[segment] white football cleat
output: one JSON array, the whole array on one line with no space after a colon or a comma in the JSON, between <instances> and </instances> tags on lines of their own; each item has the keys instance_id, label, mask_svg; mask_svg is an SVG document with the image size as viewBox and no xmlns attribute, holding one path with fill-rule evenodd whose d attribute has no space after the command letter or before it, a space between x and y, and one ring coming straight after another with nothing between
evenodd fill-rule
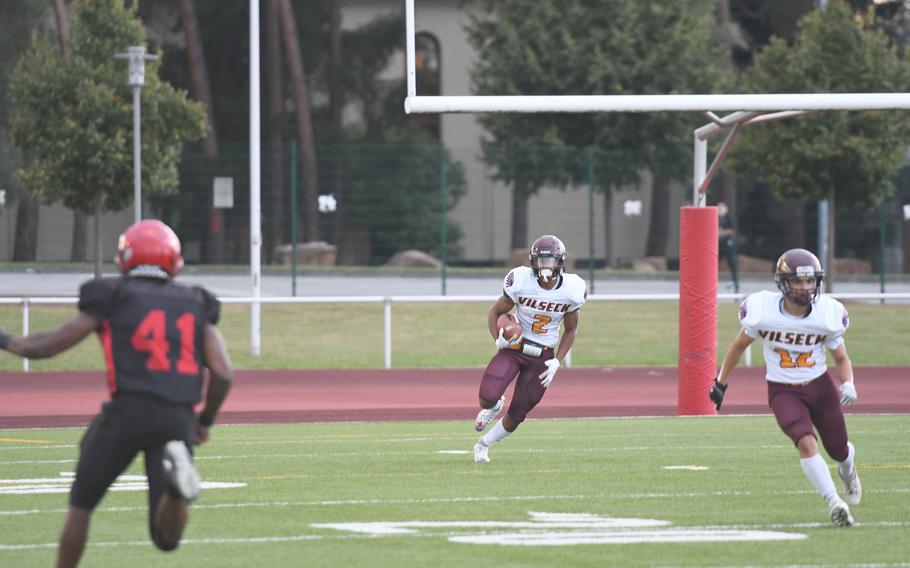
<instances>
[{"instance_id":1,"label":"white football cleat","mask_svg":"<svg viewBox=\"0 0 910 568\"><path fill-rule=\"evenodd\" d=\"M843 500L849 505L857 505L860 503L862 495L862 485L858 476L855 465L851 476L845 477L841 476L844 488L844 496Z\"/></svg>"},{"instance_id":2,"label":"white football cleat","mask_svg":"<svg viewBox=\"0 0 910 568\"><path fill-rule=\"evenodd\" d=\"M201 482L200 477L193 464L190 452L184 442L179 440L171 440L164 446L163 461L167 485L189 502L195 500L199 495Z\"/></svg>"},{"instance_id":3,"label":"white football cleat","mask_svg":"<svg viewBox=\"0 0 910 568\"><path fill-rule=\"evenodd\" d=\"M483 463L490 462L490 459L488 455L489 446L484 445L480 440L474 446L474 461L479 463Z\"/></svg>"},{"instance_id":4,"label":"white football cleat","mask_svg":"<svg viewBox=\"0 0 910 568\"><path fill-rule=\"evenodd\" d=\"M836 496L829 502L829 506L828 506L830 517L835 526L840 527L851 527L854 523L854 519L850 513L848 505L842 500Z\"/></svg>"},{"instance_id":5,"label":"white football cleat","mask_svg":"<svg viewBox=\"0 0 910 568\"><path fill-rule=\"evenodd\" d=\"M497 403L496 405L488 409L482 409L477 415L475 426L475 430L479 432L483 431L503 407L505 399L504 394Z\"/></svg>"}]
</instances>

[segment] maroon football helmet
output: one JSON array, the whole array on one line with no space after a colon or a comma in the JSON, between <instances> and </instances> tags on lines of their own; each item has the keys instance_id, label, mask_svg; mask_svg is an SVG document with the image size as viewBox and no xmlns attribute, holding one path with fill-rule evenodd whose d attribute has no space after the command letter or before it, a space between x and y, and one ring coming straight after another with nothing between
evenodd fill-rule
<instances>
[{"instance_id":1,"label":"maroon football helmet","mask_svg":"<svg viewBox=\"0 0 910 568\"><path fill-rule=\"evenodd\" d=\"M777 261L775 272L775 283L786 298L798 305L807 306L814 302L820 293L822 281L824 277L824 271L819 260L812 252L799 248L787 250ZM791 288L791 282L797 279L814 279L814 287L810 289L795 289Z\"/></svg>"},{"instance_id":2,"label":"maroon football helmet","mask_svg":"<svg viewBox=\"0 0 910 568\"><path fill-rule=\"evenodd\" d=\"M531 247L529 257L532 270L536 277L546 280L559 276L563 271L565 265L566 255L566 249L564 244L557 236L547 234L542 236L535 240Z\"/></svg>"},{"instance_id":3,"label":"maroon football helmet","mask_svg":"<svg viewBox=\"0 0 910 568\"><path fill-rule=\"evenodd\" d=\"M181 253L181 245L178 237L170 227L158 220L144 220L130 226L120 237L115 261L124 275L135 268L141 266L148 266L159 267L172 277L176 275L182 268L184 263Z\"/></svg>"}]
</instances>

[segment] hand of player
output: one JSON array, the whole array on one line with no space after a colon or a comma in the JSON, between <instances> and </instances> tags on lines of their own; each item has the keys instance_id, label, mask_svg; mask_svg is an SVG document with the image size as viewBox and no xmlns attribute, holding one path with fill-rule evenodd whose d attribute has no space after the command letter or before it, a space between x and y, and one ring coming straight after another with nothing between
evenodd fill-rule
<instances>
[{"instance_id":1,"label":"hand of player","mask_svg":"<svg viewBox=\"0 0 910 568\"><path fill-rule=\"evenodd\" d=\"M193 440L194 445L200 445L208 441L209 437L210 427L204 426L198 423L198 420L196 424L194 442Z\"/></svg>"},{"instance_id":2,"label":"hand of player","mask_svg":"<svg viewBox=\"0 0 910 568\"><path fill-rule=\"evenodd\" d=\"M850 406L856 401L858 397L856 389L852 381L848 381L840 385L839 390L841 397L840 401L843 406Z\"/></svg>"},{"instance_id":3,"label":"hand of player","mask_svg":"<svg viewBox=\"0 0 910 568\"><path fill-rule=\"evenodd\" d=\"M497 349L501 349L513 346L514 345L521 341L523 335L519 335L511 340L504 337L504 330L500 327L498 338L495 339L495 344Z\"/></svg>"},{"instance_id":4,"label":"hand of player","mask_svg":"<svg viewBox=\"0 0 910 568\"><path fill-rule=\"evenodd\" d=\"M720 410L728 385L720 383L718 379L716 378L712 387L709 392L709 396L712 402L715 404L716 410Z\"/></svg>"},{"instance_id":5,"label":"hand of player","mask_svg":"<svg viewBox=\"0 0 910 568\"><path fill-rule=\"evenodd\" d=\"M560 361L555 357L544 362L547 368L547 370L538 375L543 387L546 388L550 385L556 373L560 366Z\"/></svg>"}]
</instances>

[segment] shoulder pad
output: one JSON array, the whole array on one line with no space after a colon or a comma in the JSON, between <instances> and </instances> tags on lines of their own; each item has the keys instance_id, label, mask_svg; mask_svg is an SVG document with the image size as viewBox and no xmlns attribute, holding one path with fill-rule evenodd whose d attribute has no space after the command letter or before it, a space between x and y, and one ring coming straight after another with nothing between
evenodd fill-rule
<instances>
[{"instance_id":1,"label":"shoulder pad","mask_svg":"<svg viewBox=\"0 0 910 568\"><path fill-rule=\"evenodd\" d=\"M529 267L520 266L512 269L505 277L503 283L503 288L508 289L519 287L524 283L531 271Z\"/></svg>"},{"instance_id":2,"label":"shoulder pad","mask_svg":"<svg viewBox=\"0 0 910 568\"><path fill-rule=\"evenodd\" d=\"M849 316L847 311L843 304L830 296L820 295L815 305L815 309L819 309L819 316L826 329L831 333L841 333L849 327Z\"/></svg>"},{"instance_id":3,"label":"shoulder pad","mask_svg":"<svg viewBox=\"0 0 910 568\"><path fill-rule=\"evenodd\" d=\"M116 294L117 286L121 282L121 278L90 279L81 285L79 294L78 307L79 311L84 312L99 320L107 318L112 308Z\"/></svg>"},{"instance_id":4,"label":"shoulder pad","mask_svg":"<svg viewBox=\"0 0 910 568\"><path fill-rule=\"evenodd\" d=\"M743 325L749 327L755 327L761 322L762 317L766 310L766 305L770 300L769 296L770 292L765 291L761 291L748 295L740 305L739 318Z\"/></svg>"},{"instance_id":5,"label":"shoulder pad","mask_svg":"<svg viewBox=\"0 0 910 568\"><path fill-rule=\"evenodd\" d=\"M219 300L206 289L200 286L195 286L196 290L200 293L202 299L206 321L213 325L217 324L220 318L220 309L221 305Z\"/></svg>"},{"instance_id":6,"label":"shoulder pad","mask_svg":"<svg viewBox=\"0 0 910 568\"><path fill-rule=\"evenodd\" d=\"M588 291L585 280L575 274L569 273L563 273L563 285L566 289L566 293L573 302L580 305L587 301Z\"/></svg>"}]
</instances>

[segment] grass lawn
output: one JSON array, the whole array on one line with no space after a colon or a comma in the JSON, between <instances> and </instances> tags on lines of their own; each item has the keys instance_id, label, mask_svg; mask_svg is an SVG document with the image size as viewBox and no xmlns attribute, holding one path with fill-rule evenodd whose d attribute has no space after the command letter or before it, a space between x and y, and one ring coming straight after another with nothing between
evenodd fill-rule
<instances>
[{"instance_id":1,"label":"grass lawn","mask_svg":"<svg viewBox=\"0 0 910 568\"><path fill-rule=\"evenodd\" d=\"M264 305L262 320L262 357L249 356L249 306L225 305L220 328L226 337L236 368L381 368L383 364L383 306L378 304L324 304ZM678 304L674 302L591 302L583 308L578 337L573 353L574 366L655 365L676 365L678 348ZM451 303L445 304L395 303L392 310L393 367L482 367L492 352L492 341L486 330L486 314L490 306L484 303ZM910 365L910 353L894 338L910 336L910 304L847 303L852 323L846 337L848 350L855 365ZM32 361L32 370L101 370L103 360L98 342L90 338L71 351L47 361ZM46 330L74 316L75 306L31 306L31 330ZM718 316L718 359L739 329L734 302L720 304ZM21 329L21 307L0 305L0 325L15 333ZM0 353L0 371L22 369L20 360ZM753 348L753 365L762 364L761 350L756 342Z\"/></svg>"},{"instance_id":2,"label":"grass lawn","mask_svg":"<svg viewBox=\"0 0 910 568\"><path fill-rule=\"evenodd\" d=\"M476 437L470 422L256 425L215 427L212 442L197 449L197 463L204 480L241 486L205 489L193 509L183 545L173 554L158 553L147 540L146 497L139 477L137 491L111 491L95 515L83 565L98 567L143 566L243 567L256 566L636 566L904 566L910 556L910 511L907 496L910 491L910 417L899 415L849 415L848 422L864 487L863 503L852 508L858 525L838 530L828 520L825 505L802 474L796 452L769 416L528 421L516 434L491 449L492 463L474 464L468 452ZM0 430L0 565L20 568L52 565L81 429ZM127 473L143 476L140 459Z\"/></svg>"}]
</instances>

